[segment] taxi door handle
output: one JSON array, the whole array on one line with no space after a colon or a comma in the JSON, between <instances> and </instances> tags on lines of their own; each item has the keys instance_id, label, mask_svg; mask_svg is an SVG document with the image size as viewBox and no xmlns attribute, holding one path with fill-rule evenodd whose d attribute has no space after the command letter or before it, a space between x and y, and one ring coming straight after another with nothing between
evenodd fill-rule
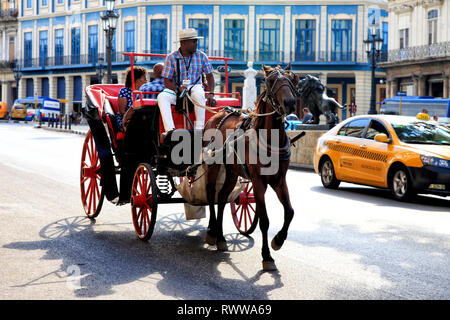
<instances>
[{"instance_id":1,"label":"taxi door handle","mask_svg":"<svg viewBox=\"0 0 450 320\"><path fill-rule=\"evenodd\" d=\"M361 144L360 147L364 149L368 148L367 147L367 145L363 144Z\"/></svg>"},{"instance_id":2,"label":"taxi door handle","mask_svg":"<svg viewBox=\"0 0 450 320\"><path fill-rule=\"evenodd\" d=\"M341 142L341 140L336 140L335 142L338 144L342 143Z\"/></svg>"}]
</instances>

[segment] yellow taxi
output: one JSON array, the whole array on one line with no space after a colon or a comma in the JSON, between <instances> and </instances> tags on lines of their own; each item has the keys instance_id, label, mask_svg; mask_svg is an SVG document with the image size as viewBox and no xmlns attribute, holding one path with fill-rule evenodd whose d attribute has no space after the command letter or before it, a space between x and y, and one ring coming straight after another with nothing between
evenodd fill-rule
<instances>
[{"instance_id":1,"label":"yellow taxi","mask_svg":"<svg viewBox=\"0 0 450 320\"><path fill-rule=\"evenodd\" d=\"M0 119L4 119L6 117L7 111L7 106L5 102L0 102Z\"/></svg>"},{"instance_id":2,"label":"yellow taxi","mask_svg":"<svg viewBox=\"0 0 450 320\"><path fill-rule=\"evenodd\" d=\"M326 188L337 188L342 181L390 189L394 198L401 201L405 200L418 193L425 193L446 196L450 196L450 129L440 123L430 120L423 120L413 117L386 115L363 115L350 118L342 122L327 132L318 139L314 153L314 169L321 177L322 184Z\"/></svg>"},{"instance_id":3,"label":"yellow taxi","mask_svg":"<svg viewBox=\"0 0 450 320\"><path fill-rule=\"evenodd\" d=\"M21 104L14 104L11 110L10 120L11 119L18 119L22 120L26 118L27 112L27 108L25 105Z\"/></svg>"}]
</instances>

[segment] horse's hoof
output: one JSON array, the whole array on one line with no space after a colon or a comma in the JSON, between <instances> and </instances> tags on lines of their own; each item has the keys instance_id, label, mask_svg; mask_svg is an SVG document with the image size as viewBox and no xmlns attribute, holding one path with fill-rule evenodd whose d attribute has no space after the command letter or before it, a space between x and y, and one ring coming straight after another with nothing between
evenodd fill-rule
<instances>
[{"instance_id":1,"label":"horse's hoof","mask_svg":"<svg viewBox=\"0 0 450 320\"><path fill-rule=\"evenodd\" d=\"M220 251L224 251L222 252L228 251L228 247L226 242L224 241L221 241L217 242L217 250Z\"/></svg>"},{"instance_id":2,"label":"horse's hoof","mask_svg":"<svg viewBox=\"0 0 450 320\"><path fill-rule=\"evenodd\" d=\"M205 241L208 245L212 245L211 246L216 244L216 242L217 238L212 236L207 233L206 232Z\"/></svg>"},{"instance_id":3,"label":"horse's hoof","mask_svg":"<svg viewBox=\"0 0 450 320\"><path fill-rule=\"evenodd\" d=\"M273 250L277 251L277 250L281 249L282 245L277 245L275 241L275 238L273 238L271 242L271 246Z\"/></svg>"},{"instance_id":4,"label":"horse's hoof","mask_svg":"<svg viewBox=\"0 0 450 320\"><path fill-rule=\"evenodd\" d=\"M264 261L262 262L263 266L263 271L274 271L278 270L274 262L275 261Z\"/></svg>"}]
</instances>

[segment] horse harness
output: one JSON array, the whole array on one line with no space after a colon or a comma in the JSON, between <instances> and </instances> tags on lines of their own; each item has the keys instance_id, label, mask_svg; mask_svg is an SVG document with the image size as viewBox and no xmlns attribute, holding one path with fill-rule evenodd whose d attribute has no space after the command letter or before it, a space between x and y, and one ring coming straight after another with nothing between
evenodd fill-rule
<instances>
[{"instance_id":1,"label":"horse harness","mask_svg":"<svg viewBox=\"0 0 450 320\"><path fill-rule=\"evenodd\" d=\"M266 79L267 80L275 75L277 76L274 82L271 87L269 87L265 90L265 94L262 99L265 103L265 101L269 100L274 110L278 114L283 117L287 114L287 110L285 109L284 104L280 104L275 98L276 93L284 86L288 86L294 96L296 96L296 89L294 85L290 79L283 76L280 70L277 66L269 75ZM285 81L279 84L281 78L285 78Z\"/></svg>"}]
</instances>

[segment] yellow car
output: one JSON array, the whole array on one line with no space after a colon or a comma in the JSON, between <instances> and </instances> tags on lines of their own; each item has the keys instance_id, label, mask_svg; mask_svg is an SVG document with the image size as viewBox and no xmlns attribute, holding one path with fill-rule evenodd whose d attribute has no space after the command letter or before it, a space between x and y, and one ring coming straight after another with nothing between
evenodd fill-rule
<instances>
[{"instance_id":1,"label":"yellow car","mask_svg":"<svg viewBox=\"0 0 450 320\"><path fill-rule=\"evenodd\" d=\"M0 119L4 119L6 117L7 111L7 106L5 102L0 102Z\"/></svg>"},{"instance_id":2,"label":"yellow car","mask_svg":"<svg viewBox=\"0 0 450 320\"><path fill-rule=\"evenodd\" d=\"M347 119L327 132L318 139L314 154L314 168L316 173L320 174L323 186L327 188L337 188L342 181L390 189L395 199L403 201L418 193L425 193L450 196L450 129L437 122L422 120L412 117L380 115L363 115Z\"/></svg>"},{"instance_id":3,"label":"yellow car","mask_svg":"<svg viewBox=\"0 0 450 320\"><path fill-rule=\"evenodd\" d=\"M27 109L25 105L21 104L14 104L11 110L10 120L11 119L18 119L22 120L26 118L27 113Z\"/></svg>"}]
</instances>

